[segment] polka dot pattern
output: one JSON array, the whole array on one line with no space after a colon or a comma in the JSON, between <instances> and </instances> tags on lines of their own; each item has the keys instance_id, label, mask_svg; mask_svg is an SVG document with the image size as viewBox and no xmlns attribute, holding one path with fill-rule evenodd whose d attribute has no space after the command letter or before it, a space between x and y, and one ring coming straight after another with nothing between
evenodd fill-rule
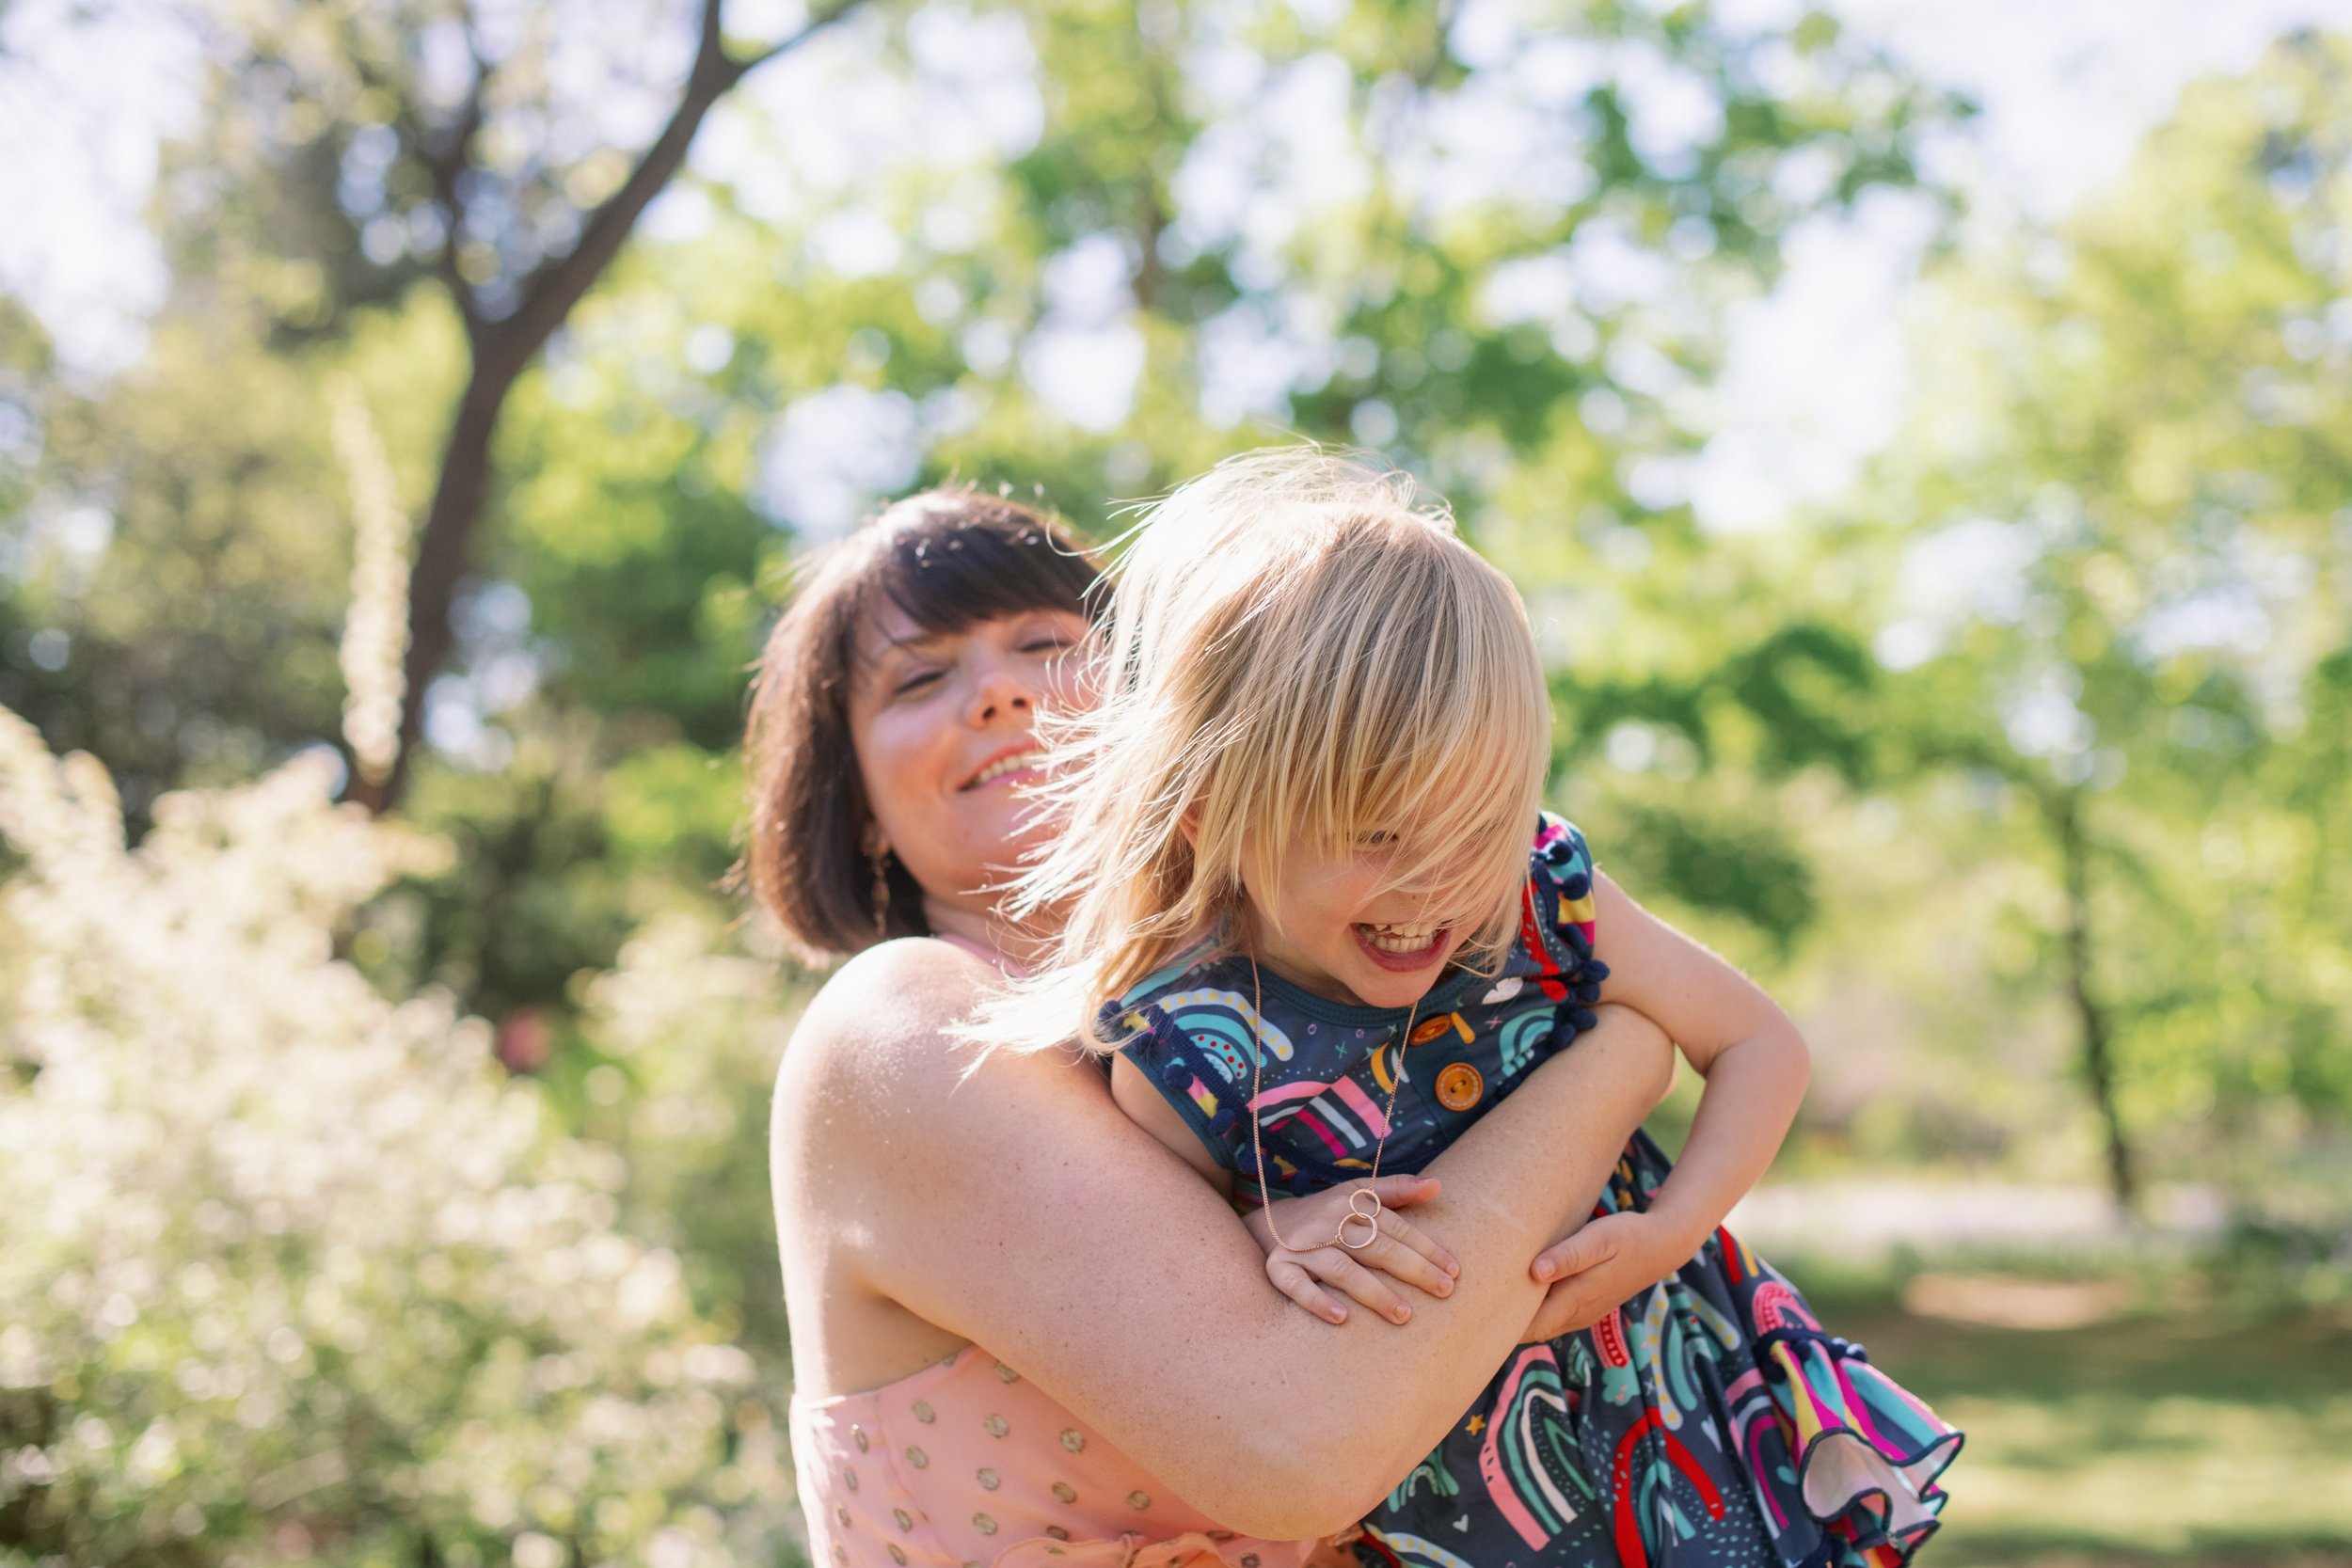
<instances>
[{"instance_id":1,"label":"polka dot pattern","mask_svg":"<svg viewBox=\"0 0 2352 1568\"><path fill-rule=\"evenodd\" d=\"M1343 1560L1328 1552L1311 1564L1313 1543L1274 1543L1236 1536L1179 1502L1116 1449L1084 1429L1012 1366L969 1348L881 1389L826 1400L792 1402L792 1438L815 1558L836 1568L1045 1568L1048 1558L1068 1558L1072 1568L1322 1568Z\"/></svg>"}]
</instances>

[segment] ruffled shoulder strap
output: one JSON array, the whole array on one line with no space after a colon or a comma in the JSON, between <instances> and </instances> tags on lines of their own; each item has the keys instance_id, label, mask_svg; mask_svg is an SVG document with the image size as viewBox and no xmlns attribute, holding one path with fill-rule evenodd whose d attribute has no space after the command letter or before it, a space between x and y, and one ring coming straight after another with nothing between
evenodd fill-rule
<instances>
[{"instance_id":1,"label":"ruffled shoulder strap","mask_svg":"<svg viewBox=\"0 0 2352 1568\"><path fill-rule=\"evenodd\" d=\"M1594 864L1589 846L1580 830L1562 816L1547 812L1540 814L1531 862L1531 879L1543 892L1549 906L1544 912L1547 923L1588 958L1592 951L1596 924L1592 879Z\"/></svg>"},{"instance_id":2,"label":"ruffled shoulder strap","mask_svg":"<svg viewBox=\"0 0 2352 1568\"><path fill-rule=\"evenodd\" d=\"M1254 1059L1261 1049L1284 1063L1295 1054L1291 1037L1279 1024L1263 1017L1245 991L1247 967L1216 957L1219 943L1200 944L1104 1005L1098 1015L1099 1029L1163 1097L1221 1165L1239 1170L1248 1132L1245 1119Z\"/></svg>"},{"instance_id":3,"label":"ruffled shoulder strap","mask_svg":"<svg viewBox=\"0 0 2352 1568\"><path fill-rule=\"evenodd\" d=\"M1522 906L1519 961L1530 967L1532 980L1559 1010L1558 1044L1565 1045L1577 1032L1594 1027L1600 983L1608 977L1609 968L1593 955L1597 923L1593 889L1594 862L1582 832L1564 818L1547 812L1540 814L1530 859L1530 873Z\"/></svg>"}]
</instances>

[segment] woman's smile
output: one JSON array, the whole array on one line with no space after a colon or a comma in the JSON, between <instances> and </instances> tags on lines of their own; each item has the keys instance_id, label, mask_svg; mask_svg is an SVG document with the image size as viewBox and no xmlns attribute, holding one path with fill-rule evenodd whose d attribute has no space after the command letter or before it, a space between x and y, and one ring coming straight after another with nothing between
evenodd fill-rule
<instances>
[{"instance_id":1,"label":"woman's smile","mask_svg":"<svg viewBox=\"0 0 2352 1568\"><path fill-rule=\"evenodd\" d=\"M960 794L996 784L1011 786L1035 781L1041 776L1042 749L1031 741L1025 739L996 750L970 777L958 786Z\"/></svg>"}]
</instances>

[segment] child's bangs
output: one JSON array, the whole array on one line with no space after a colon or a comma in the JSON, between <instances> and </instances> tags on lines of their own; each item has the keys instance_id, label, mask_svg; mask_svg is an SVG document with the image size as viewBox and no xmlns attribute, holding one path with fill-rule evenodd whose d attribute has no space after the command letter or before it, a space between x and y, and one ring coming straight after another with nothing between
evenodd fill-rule
<instances>
[{"instance_id":1,"label":"child's bangs","mask_svg":"<svg viewBox=\"0 0 2352 1568\"><path fill-rule=\"evenodd\" d=\"M1397 886L1423 894L1449 918L1478 919L1521 878L1549 751L1549 704L1522 613L1508 583L1453 539L1425 534L1426 548L1399 551L1391 538L1379 551L1388 577L1342 562L1352 591L1298 641L1278 673L1282 733L1295 797L1289 825L1328 853L1346 853L1373 837L1393 845Z\"/></svg>"},{"instance_id":2,"label":"child's bangs","mask_svg":"<svg viewBox=\"0 0 2352 1568\"><path fill-rule=\"evenodd\" d=\"M1360 832L1393 834L1392 879L1397 889L1424 897L1433 911L1457 922L1480 923L1506 903L1524 876L1549 738L1540 714L1491 689L1486 702L1445 726L1421 731L1421 741L1376 765L1365 784Z\"/></svg>"}]
</instances>

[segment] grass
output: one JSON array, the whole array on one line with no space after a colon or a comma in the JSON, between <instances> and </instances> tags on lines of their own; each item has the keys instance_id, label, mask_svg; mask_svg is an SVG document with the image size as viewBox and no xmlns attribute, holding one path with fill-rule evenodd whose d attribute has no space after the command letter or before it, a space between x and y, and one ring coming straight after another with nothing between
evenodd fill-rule
<instances>
[{"instance_id":1,"label":"grass","mask_svg":"<svg viewBox=\"0 0 2352 1568\"><path fill-rule=\"evenodd\" d=\"M1867 1344L1872 1359L1967 1433L1965 1449L1947 1477L1952 1495L1942 1530L1921 1558L1923 1568L2035 1564L2057 1568L2121 1568L2140 1564L2207 1568L2352 1568L2352 1310L2342 1305L2144 1308L2067 1328L2021 1328L1927 1315L1885 1297L1836 1302L1813 1297L1832 1327ZM1998 1302L1995 1280L1943 1298Z\"/></svg>"}]
</instances>

